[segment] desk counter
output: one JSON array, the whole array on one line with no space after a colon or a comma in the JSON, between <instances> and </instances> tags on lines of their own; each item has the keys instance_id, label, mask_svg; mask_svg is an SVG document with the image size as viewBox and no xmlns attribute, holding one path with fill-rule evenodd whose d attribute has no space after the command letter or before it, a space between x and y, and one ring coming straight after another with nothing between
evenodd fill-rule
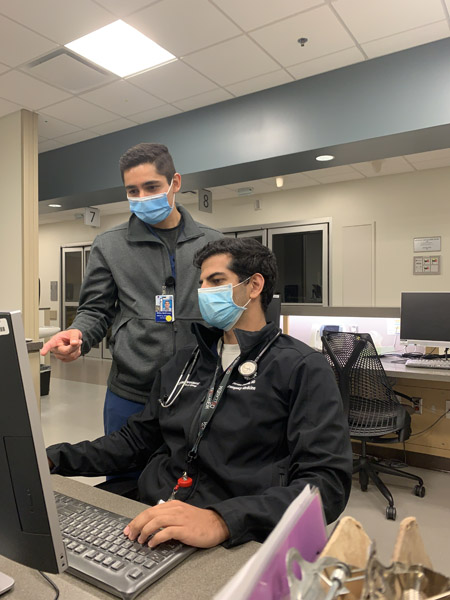
<instances>
[{"instance_id":1,"label":"desk counter","mask_svg":"<svg viewBox=\"0 0 450 600\"><path fill-rule=\"evenodd\" d=\"M405 364L406 359L392 356L392 357L384 356L381 360L386 373L389 377L393 377L403 379L410 379L450 383L450 370L441 369L406 367Z\"/></svg>"},{"instance_id":2,"label":"desk counter","mask_svg":"<svg viewBox=\"0 0 450 600\"><path fill-rule=\"evenodd\" d=\"M140 600L150 599L155 600L210 600L214 595L239 569L256 551L260 545L254 541L250 543L228 550L220 546L210 549L197 551L167 575L136 597ZM55 490L120 514L132 518L148 506L70 479L54 475L52 481ZM15 579L15 586L7 595L8 600L48 600L54 597L54 591L38 572L4 558L0 556L0 571ZM61 600L86 600L94 598L105 600L111 600L115 597L71 575L64 573L62 575L49 575L59 588Z\"/></svg>"}]
</instances>

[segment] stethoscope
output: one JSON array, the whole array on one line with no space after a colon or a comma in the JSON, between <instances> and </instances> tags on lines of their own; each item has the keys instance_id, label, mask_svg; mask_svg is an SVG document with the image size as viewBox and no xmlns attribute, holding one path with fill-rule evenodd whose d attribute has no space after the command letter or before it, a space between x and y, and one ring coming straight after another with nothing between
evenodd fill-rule
<instances>
[{"instance_id":1,"label":"stethoscope","mask_svg":"<svg viewBox=\"0 0 450 600\"><path fill-rule=\"evenodd\" d=\"M162 407L167 408L173 404L179 396L188 382L200 354L200 350L197 345L184 366L182 371L175 385L169 395L159 400ZM271 340L266 344L254 360L248 360L239 365L238 370L245 380L249 381L257 376L258 362L265 353L281 334L281 330L278 330Z\"/></svg>"}]
</instances>

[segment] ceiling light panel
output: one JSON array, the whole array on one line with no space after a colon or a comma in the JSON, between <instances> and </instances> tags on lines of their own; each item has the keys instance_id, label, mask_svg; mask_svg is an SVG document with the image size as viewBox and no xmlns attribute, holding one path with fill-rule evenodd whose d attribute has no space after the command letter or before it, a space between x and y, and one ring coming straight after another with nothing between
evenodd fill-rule
<instances>
[{"instance_id":1,"label":"ceiling light panel","mask_svg":"<svg viewBox=\"0 0 450 600\"><path fill-rule=\"evenodd\" d=\"M115 78L111 73L100 69L77 56L73 55L66 50L63 49L31 63L26 67L28 73L51 84L62 88L73 93L80 93L110 81Z\"/></svg>"},{"instance_id":2,"label":"ceiling light panel","mask_svg":"<svg viewBox=\"0 0 450 600\"><path fill-rule=\"evenodd\" d=\"M125 77L140 72L176 59L176 57L129 25L119 20L104 27L66 45L69 49L121 77Z\"/></svg>"}]
</instances>

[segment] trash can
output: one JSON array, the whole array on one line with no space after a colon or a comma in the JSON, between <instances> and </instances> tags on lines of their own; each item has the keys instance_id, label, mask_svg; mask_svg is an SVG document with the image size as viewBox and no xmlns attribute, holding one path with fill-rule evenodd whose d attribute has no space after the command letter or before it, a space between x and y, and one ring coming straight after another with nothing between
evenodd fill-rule
<instances>
[{"instance_id":1,"label":"trash can","mask_svg":"<svg viewBox=\"0 0 450 600\"><path fill-rule=\"evenodd\" d=\"M51 370L51 366L42 364L40 366L40 395L45 396L49 394L50 380Z\"/></svg>"}]
</instances>

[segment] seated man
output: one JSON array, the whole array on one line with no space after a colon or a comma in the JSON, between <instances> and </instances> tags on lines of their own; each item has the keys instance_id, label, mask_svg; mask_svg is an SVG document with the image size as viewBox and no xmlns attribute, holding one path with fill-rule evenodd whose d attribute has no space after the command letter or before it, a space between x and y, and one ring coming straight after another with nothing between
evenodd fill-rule
<instances>
[{"instance_id":1,"label":"seated man","mask_svg":"<svg viewBox=\"0 0 450 600\"><path fill-rule=\"evenodd\" d=\"M140 501L152 505L129 523L123 532L131 539L144 543L154 533L148 545L153 546L172 538L194 546L209 547L222 543L228 548L251 540L264 541L292 501L308 483L319 487L328 523L335 520L345 507L351 487L352 457L349 436L340 396L332 371L322 355L296 339L282 334L275 323L266 324L265 311L272 297L277 271L275 257L269 249L250 238L233 239L225 238L210 243L196 253L195 264L201 268L201 288L198 292L200 309L204 319L212 328L193 324L198 346L181 350L160 371L144 411L132 416L121 430L91 442L55 444L47 450L53 474L91 476L143 469L138 484Z\"/></svg>"}]
</instances>

